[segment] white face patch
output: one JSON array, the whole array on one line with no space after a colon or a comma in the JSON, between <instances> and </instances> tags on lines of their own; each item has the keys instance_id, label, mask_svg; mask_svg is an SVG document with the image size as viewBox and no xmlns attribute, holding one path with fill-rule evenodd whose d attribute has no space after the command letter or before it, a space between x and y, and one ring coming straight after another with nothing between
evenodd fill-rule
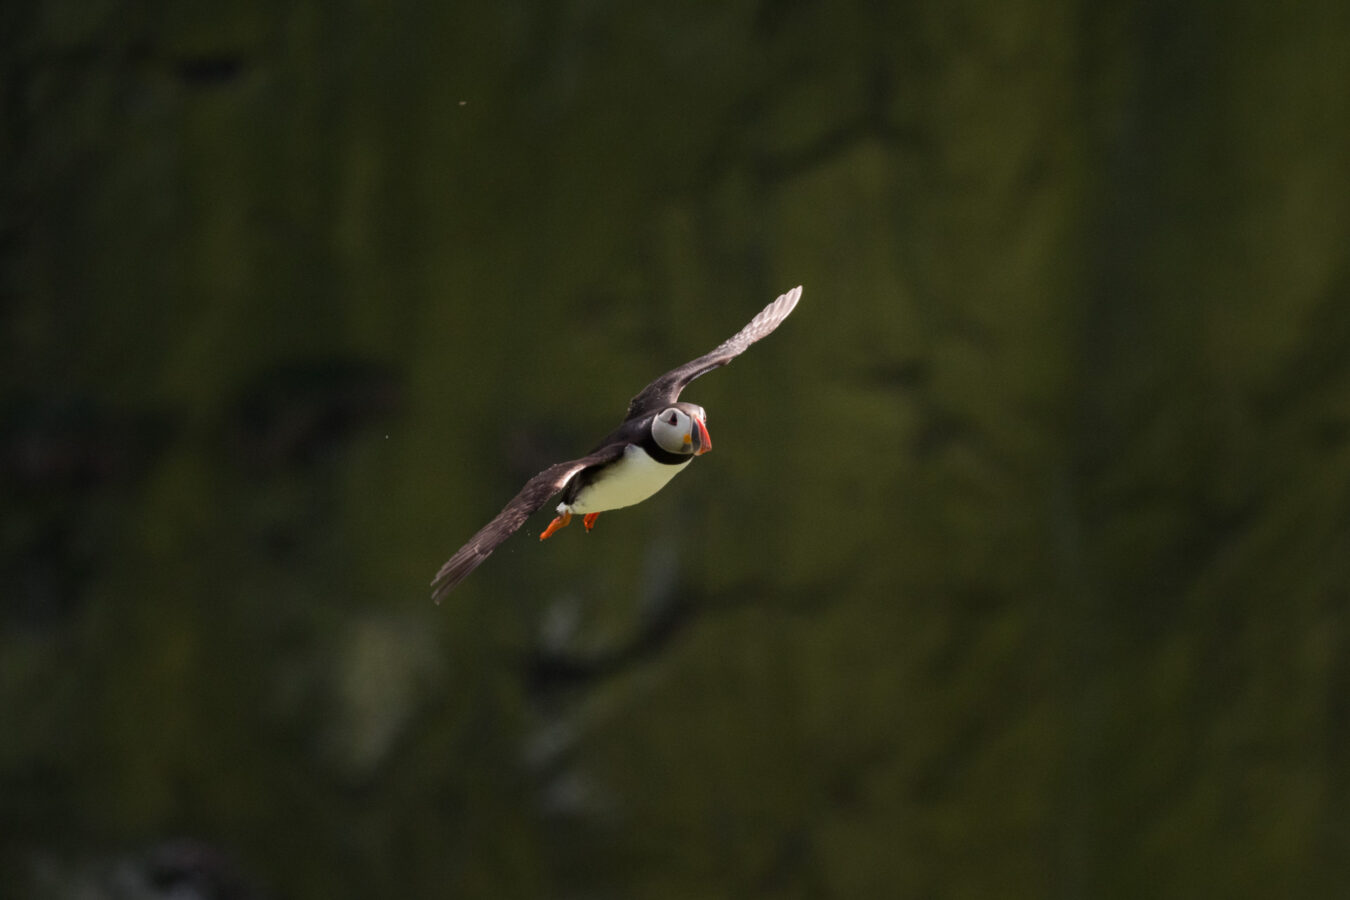
<instances>
[{"instance_id":1,"label":"white face patch","mask_svg":"<svg viewBox=\"0 0 1350 900\"><path fill-rule=\"evenodd\" d=\"M691 453L691 445L686 441L686 437L692 437L694 424L688 415L682 410L672 407L661 412L653 419L651 427L653 438L661 448L673 453Z\"/></svg>"}]
</instances>

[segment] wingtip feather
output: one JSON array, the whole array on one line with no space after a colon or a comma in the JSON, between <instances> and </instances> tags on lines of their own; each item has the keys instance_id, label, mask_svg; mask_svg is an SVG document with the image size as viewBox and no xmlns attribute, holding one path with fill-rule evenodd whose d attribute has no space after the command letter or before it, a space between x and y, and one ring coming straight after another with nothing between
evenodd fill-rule
<instances>
[{"instance_id":1,"label":"wingtip feather","mask_svg":"<svg viewBox=\"0 0 1350 900\"><path fill-rule=\"evenodd\" d=\"M796 306L800 299L803 289L803 285L799 285L780 295L768 308L776 310L783 307L787 307L787 314Z\"/></svg>"}]
</instances>

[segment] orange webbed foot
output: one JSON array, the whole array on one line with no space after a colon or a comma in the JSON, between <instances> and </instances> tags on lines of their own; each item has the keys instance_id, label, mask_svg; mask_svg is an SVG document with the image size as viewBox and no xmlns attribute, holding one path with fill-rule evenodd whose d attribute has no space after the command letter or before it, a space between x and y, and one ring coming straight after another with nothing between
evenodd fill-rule
<instances>
[{"instance_id":1,"label":"orange webbed foot","mask_svg":"<svg viewBox=\"0 0 1350 900\"><path fill-rule=\"evenodd\" d=\"M544 540L548 538L558 530L569 525L572 517L571 512L566 512L554 518L544 531L540 535L540 541Z\"/></svg>"},{"instance_id":2,"label":"orange webbed foot","mask_svg":"<svg viewBox=\"0 0 1350 900\"><path fill-rule=\"evenodd\" d=\"M587 533L591 531L600 514L598 511L594 513L586 514L583 518L583 524Z\"/></svg>"}]
</instances>

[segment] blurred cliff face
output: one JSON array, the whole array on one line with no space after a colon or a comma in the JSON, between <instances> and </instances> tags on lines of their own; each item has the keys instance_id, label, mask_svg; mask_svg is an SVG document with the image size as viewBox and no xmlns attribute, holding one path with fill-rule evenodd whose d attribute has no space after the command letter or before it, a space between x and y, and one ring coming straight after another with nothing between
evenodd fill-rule
<instances>
[{"instance_id":1,"label":"blurred cliff face","mask_svg":"<svg viewBox=\"0 0 1350 900\"><path fill-rule=\"evenodd\" d=\"M181 8L31 4L0 27L0 351L0 576L0 863L47 894L119 890L167 845L248 873L247 890L302 898L443 892L472 896L1038 896L1327 895L1346 816L1345 733L1350 309L1347 294L1350 14L1314 0L1256 12L1171 4L748 4L705 11L581 6ZM689 391L716 422L719 450L677 487L592 534L538 543L529 524L443 609L430 606L425 586L439 562L545 464L585 451L650 377L713 346L786 284L808 286L795 327Z\"/></svg>"}]
</instances>

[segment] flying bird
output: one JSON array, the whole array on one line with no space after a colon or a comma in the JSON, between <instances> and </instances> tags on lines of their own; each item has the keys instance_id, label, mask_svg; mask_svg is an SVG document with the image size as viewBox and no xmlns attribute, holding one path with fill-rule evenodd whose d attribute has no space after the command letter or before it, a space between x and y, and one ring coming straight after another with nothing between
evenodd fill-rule
<instances>
[{"instance_id":1,"label":"flying bird","mask_svg":"<svg viewBox=\"0 0 1350 900\"><path fill-rule=\"evenodd\" d=\"M658 377L631 399L624 420L587 455L551 466L533 477L497 516L470 538L441 568L431 583L433 600L438 603L556 493L563 492L556 516L540 535L542 541L570 523L574 514L582 514L585 529L589 533L600 513L633 505L655 494L696 457L712 449L704 408L678 399L682 390L694 379L733 360L756 342L773 332L792 313L803 291L800 285L775 299L736 334L707 353Z\"/></svg>"}]
</instances>

